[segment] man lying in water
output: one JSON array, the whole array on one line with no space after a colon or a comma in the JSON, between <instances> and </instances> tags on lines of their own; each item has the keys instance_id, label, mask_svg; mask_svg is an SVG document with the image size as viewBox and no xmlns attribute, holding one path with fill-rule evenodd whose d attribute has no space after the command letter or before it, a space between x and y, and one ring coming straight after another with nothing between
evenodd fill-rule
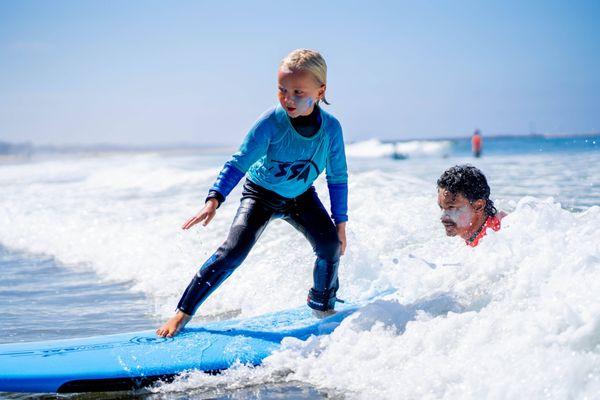
<instances>
[{"instance_id":1,"label":"man lying in water","mask_svg":"<svg viewBox=\"0 0 600 400\"><path fill-rule=\"evenodd\" d=\"M486 231L489 227L494 231L500 230L501 219L507 214L496 209L490 197L490 188L484 175L479 169L470 165L457 165L446 170L437 181L438 191L438 204L442 212L440 220L444 226L447 236L459 236L465 240L467 245L474 247L478 244L482 237L486 235Z\"/></svg>"}]
</instances>

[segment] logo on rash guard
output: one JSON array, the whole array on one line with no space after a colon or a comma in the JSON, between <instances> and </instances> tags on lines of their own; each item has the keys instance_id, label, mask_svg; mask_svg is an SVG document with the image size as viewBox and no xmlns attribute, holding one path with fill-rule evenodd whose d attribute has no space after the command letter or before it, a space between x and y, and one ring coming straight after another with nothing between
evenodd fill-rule
<instances>
[{"instance_id":1,"label":"logo on rash guard","mask_svg":"<svg viewBox=\"0 0 600 400\"><path fill-rule=\"evenodd\" d=\"M311 160L299 160L292 162L284 162L282 161L270 160L278 164L279 169L274 176L277 177L287 176L287 180L302 180L306 182L310 174L311 166L313 166L316 172L317 177L320 172L316 164Z\"/></svg>"}]
</instances>

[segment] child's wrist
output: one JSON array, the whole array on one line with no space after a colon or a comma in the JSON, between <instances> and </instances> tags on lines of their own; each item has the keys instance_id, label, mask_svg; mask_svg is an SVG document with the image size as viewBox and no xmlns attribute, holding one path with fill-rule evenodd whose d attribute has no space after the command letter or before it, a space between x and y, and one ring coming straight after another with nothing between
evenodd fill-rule
<instances>
[{"instance_id":1,"label":"child's wrist","mask_svg":"<svg viewBox=\"0 0 600 400\"><path fill-rule=\"evenodd\" d=\"M217 209L220 203L219 202L216 198L208 198L205 203L205 205L210 205L212 208Z\"/></svg>"},{"instance_id":2,"label":"child's wrist","mask_svg":"<svg viewBox=\"0 0 600 400\"><path fill-rule=\"evenodd\" d=\"M219 208L220 204L224 202L225 201L225 197L219 192L215 190L211 189L211 191L210 189L207 198L206 196L205 205L209 200L213 200L216 201L215 206L215 208Z\"/></svg>"}]
</instances>

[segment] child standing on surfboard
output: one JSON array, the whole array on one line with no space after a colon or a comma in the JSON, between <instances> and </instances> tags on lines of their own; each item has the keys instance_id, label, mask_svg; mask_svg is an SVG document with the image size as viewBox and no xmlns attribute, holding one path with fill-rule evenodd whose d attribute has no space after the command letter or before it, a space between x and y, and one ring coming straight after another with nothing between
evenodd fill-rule
<instances>
[{"instance_id":1,"label":"child standing on surfboard","mask_svg":"<svg viewBox=\"0 0 600 400\"><path fill-rule=\"evenodd\" d=\"M325 98L327 66L323 57L315 50L299 49L292 52L281 61L278 71L278 91L279 105L265 112L253 126L239 149L224 166L210 190L203 209L183 225L183 229L188 229L200 222L205 226L214 218L217 209L240 180L246 175L241 201L226 240L204 264L193 278L179 301L176 314L157 330L158 336L169 337L178 333L192 317L199 306L245 259L271 219L282 218L303 234L311 244L316 255L313 273L314 283L308 294L307 304L314 310L325 313L334 309L338 287L338 268L340 256L344 254L346 245L347 197L347 167L341 126L335 117L321 109L320 102L328 104ZM331 202L331 218L324 208L312 183L325 170Z\"/></svg>"}]
</instances>

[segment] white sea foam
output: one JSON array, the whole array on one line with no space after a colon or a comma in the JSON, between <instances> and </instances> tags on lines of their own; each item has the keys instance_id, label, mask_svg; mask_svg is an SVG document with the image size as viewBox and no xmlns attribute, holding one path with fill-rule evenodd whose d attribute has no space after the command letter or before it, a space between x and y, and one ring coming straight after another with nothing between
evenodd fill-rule
<instances>
[{"instance_id":1,"label":"white sea foam","mask_svg":"<svg viewBox=\"0 0 600 400\"><path fill-rule=\"evenodd\" d=\"M389 143L385 143L375 139L359 142L347 145L346 150L346 154L351 157L369 158L388 157L394 156L401 157L421 157L444 156L449 154L452 146L451 141L436 141L416 140L403 142Z\"/></svg>"},{"instance_id":2,"label":"white sea foam","mask_svg":"<svg viewBox=\"0 0 600 400\"><path fill-rule=\"evenodd\" d=\"M394 152L394 143L383 143L376 139L370 139L372 140L363 141L350 144L346 145L346 155L352 157L386 157L391 156Z\"/></svg>"},{"instance_id":3,"label":"white sea foam","mask_svg":"<svg viewBox=\"0 0 600 400\"><path fill-rule=\"evenodd\" d=\"M348 250L340 265L341 297L349 301L364 299L391 287L398 291L368 306L347 320L331 335L302 341L290 339L259 368L239 366L218 377L193 372L155 390L161 393L182 390L206 392L274 382L301 381L350 398L499 398L597 398L600 388L600 209L597 205L576 213L565 210L551 198L498 199L499 206L511 211L499 233L492 232L473 250L456 238L446 238L439 223L434 183L421 177L439 174L439 164L423 174L404 162L350 171L350 222L348 228ZM102 280L132 281L135 289L145 293L156 302L156 312L167 318L194 272L225 238L237 206L238 187L209 226L182 233L179 226L199 208L221 165L198 158L168 158L152 155L51 161L0 167L0 242L7 247L52 255L71 268L92 268ZM201 308L200 313L211 314L241 309L242 317L302 305L311 282L312 255L309 244L285 222L276 221L270 225L244 264ZM523 171L521 176L546 181L542 161L540 169ZM493 193L509 193L510 181L493 187ZM321 178L316 187L327 205L326 186ZM514 165L514 160L494 159L487 163ZM574 160L563 160L566 169ZM449 165L461 160L446 160Z\"/></svg>"},{"instance_id":4,"label":"white sea foam","mask_svg":"<svg viewBox=\"0 0 600 400\"><path fill-rule=\"evenodd\" d=\"M271 356L258 368L240 367L217 378L200 373L192 373L171 384L158 388L162 392L192 387L221 387L234 389L241 380L246 385L283 381L302 381L327 390L339 391L350 398L465 399L487 399L596 398L600 390L600 302L595 294L600 293L600 207L575 215L560 209L555 203L528 198L520 202L512 214L506 218L504 229L485 238L476 250L436 235L422 235L415 229L384 239L384 243L372 250L378 261L368 259L366 267L374 277L373 283L354 279L359 269L352 251L342 271L348 281L341 283L353 289L353 283L369 289L377 282L387 282L398 289L397 293L367 306L346 321L330 336L314 337L306 341L286 339L281 350ZM387 253L381 253L381 247L388 247ZM377 241L387 236L380 232Z\"/></svg>"}]
</instances>

